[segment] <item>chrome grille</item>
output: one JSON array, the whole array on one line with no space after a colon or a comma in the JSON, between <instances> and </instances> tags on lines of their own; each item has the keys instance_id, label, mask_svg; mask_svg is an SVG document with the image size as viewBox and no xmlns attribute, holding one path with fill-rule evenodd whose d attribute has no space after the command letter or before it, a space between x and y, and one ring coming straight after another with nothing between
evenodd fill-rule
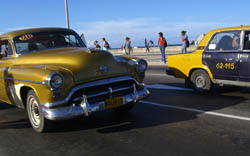
<instances>
[{"instance_id":1,"label":"chrome grille","mask_svg":"<svg viewBox=\"0 0 250 156\"><path fill-rule=\"evenodd\" d=\"M86 95L87 99L89 104L103 101L108 98L127 95L133 93L134 89L134 85L135 87L137 83L131 78L128 77L128 79L115 79L115 81L112 81L112 79L108 79L107 81L103 80L102 79L103 83L99 83L99 81L96 82L98 83L93 82L89 83L92 85L86 85L86 87L80 89L73 94L72 98L71 98L73 103L78 104L80 103L82 99L82 95Z\"/></svg>"}]
</instances>

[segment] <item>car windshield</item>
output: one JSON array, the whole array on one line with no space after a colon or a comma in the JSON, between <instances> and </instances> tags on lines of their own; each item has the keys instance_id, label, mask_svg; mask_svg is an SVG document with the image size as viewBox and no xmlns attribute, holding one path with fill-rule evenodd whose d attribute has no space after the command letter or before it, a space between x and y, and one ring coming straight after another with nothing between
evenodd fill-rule
<instances>
[{"instance_id":1,"label":"car windshield","mask_svg":"<svg viewBox=\"0 0 250 156\"><path fill-rule=\"evenodd\" d=\"M42 32L28 33L18 36L13 39L15 46L17 55L18 54L24 54L47 49L51 49L65 47L86 47L78 35L72 32L66 31L45 31L47 32Z\"/></svg>"}]
</instances>

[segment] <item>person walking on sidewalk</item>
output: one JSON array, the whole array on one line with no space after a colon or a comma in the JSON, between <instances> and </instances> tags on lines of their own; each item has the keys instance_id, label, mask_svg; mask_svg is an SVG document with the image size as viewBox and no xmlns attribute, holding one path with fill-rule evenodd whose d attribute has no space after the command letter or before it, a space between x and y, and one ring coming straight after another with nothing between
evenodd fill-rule
<instances>
[{"instance_id":1,"label":"person walking on sidewalk","mask_svg":"<svg viewBox=\"0 0 250 156\"><path fill-rule=\"evenodd\" d=\"M149 53L150 52L150 48L149 50L150 46L148 41L147 43L147 39L145 37L145 43L146 53Z\"/></svg>"},{"instance_id":2,"label":"person walking on sidewalk","mask_svg":"<svg viewBox=\"0 0 250 156\"><path fill-rule=\"evenodd\" d=\"M149 43L145 37L145 43L146 53L149 53L151 51L149 49L150 47Z\"/></svg>"},{"instance_id":3,"label":"person walking on sidewalk","mask_svg":"<svg viewBox=\"0 0 250 156\"><path fill-rule=\"evenodd\" d=\"M187 31L181 31L181 35L182 47L182 53L186 53L187 51L187 47L189 47L188 35L187 37L186 32Z\"/></svg>"},{"instance_id":4,"label":"person walking on sidewalk","mask_svg":"<svg viewBox=\"0 0 250 156\"><path fill-rule=\"evenodd\" d=\"M125 52L127 55L131 55L132 50L130 38L128 37L126 37L125 40L124 46L123 46L125 50Z\"/></svg>"},{"instance_id":5,"label":"person walking on sidewalk","mask_svg":"<svg viewBox=\"0 0 250 156\"><path fill-rule=\"evenodd\" d=\"M103 45L103 49L106 50L110 49L110 45L109 44L104 37L103 39L102 37Z\"/></svg>"},{"instance_id":6,"label":"person walking on sidewalk","mask_svg":"<svg viewBox=\"0 0 250 156\"><path fill-rule=\"evenodd\" d=\"M161 61L165 63L166 65L166 63L165 48L167 44L166 39L164 37L162 32L159 32L159 35L158 44L160 48L161 54L162 56Z\"/></svg>"},{"instance_id":7,"label":"person walking on sidewalk","mask_svg":"<svg viewBox=\"0 0 250 156\"><path fill-rule=\"evenodd\" d=\"M100 49L102 47L98 44L98 40L97 42L95 39L94 44L97 49Z\"/></svg>"}]
</instances>

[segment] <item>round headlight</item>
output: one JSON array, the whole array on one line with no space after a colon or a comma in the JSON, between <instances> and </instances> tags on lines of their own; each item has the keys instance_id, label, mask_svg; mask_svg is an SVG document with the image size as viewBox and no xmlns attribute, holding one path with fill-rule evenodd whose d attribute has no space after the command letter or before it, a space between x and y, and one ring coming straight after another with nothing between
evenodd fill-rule
<instances>
[{"instance_id":1,"label":"round headlight","mask_svg":"<svg viewBox=\"0 0 250 156\"><path fill-rule=\"evenodd\" d=\"M60 74L56 73L52 73L48 78L48 86L53 89L57 89L61 87L62 87L63 83L63 78Z\"/></svg>"},{"instance_id":2,"label":"round headlight","mask_svg":"<svg viewBox=\"0 0 250 156\"><path fill-rule=\"evenodd\" d=\"M53 89L54 88L58 88L62 86L63 82L63 80L61 76L56 74L57 75L52 76L50 83Z\"/></svg>"},{"instance_id":3,"label":"round headlight","mask_svg":"<svg viewBox=\"0 0 250 156\"><path fill-rule=\"evenodd\" d=\"M146 61L142 59L138 59L140 60L137 60L136 65L137 63L137 71L140 72L145 72L147 70L147 66L148 66Z\"/></svg>"}]
</instances>

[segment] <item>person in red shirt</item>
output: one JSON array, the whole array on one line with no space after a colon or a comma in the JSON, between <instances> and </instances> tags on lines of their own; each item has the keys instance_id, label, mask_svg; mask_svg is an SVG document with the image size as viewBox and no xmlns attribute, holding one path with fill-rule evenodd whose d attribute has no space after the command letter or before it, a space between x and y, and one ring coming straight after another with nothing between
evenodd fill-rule
<instances>
[{"instance_id":1,"label":"person in red shirt","mask_svg":"<svg viewBox=\"0 0 250 156\"><path fill-rule=\"evenodd\" d=\"M166 65L166 58L165 53L166 43L167 43L165 38L163 37L163 33L161 32L159 32L158 47L159 45L162 57L161 61L165 63Z\"/></svg>"}]
</instances>

